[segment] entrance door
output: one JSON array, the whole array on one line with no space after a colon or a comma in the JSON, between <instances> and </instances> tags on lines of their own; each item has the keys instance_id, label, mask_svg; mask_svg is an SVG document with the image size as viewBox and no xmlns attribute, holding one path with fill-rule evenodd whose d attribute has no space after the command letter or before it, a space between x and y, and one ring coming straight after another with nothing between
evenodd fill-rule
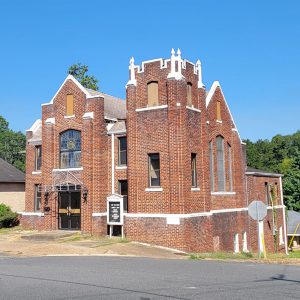
<instances>
[{"instance_id":1,"label":"entrance door","mask_svg":"<svg viewBox=\"0 0 300 300\"><path fill-rule=\"evenodd\" d=\"M59 192L59 229L72 230L76 230L80 229L80 205L81 193L79 192Z\"/></svg>"}]
</instances>

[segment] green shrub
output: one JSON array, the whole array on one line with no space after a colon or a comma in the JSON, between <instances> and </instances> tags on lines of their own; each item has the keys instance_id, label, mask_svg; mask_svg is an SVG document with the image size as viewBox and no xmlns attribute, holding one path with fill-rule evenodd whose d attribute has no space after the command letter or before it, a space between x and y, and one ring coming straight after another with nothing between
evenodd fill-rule
<instances>
[{"instance_id":1,"label":"green shrub","mask_svg":"<svg viewBox=\"0 0 300 300\"><path fill-rule=\"evenodd\" d=\"M13 212L10 207L4 204L0 204L0 228L6 227L12 227L18 225L19 222L17 213Z\"/></svg>"}]
</instances>

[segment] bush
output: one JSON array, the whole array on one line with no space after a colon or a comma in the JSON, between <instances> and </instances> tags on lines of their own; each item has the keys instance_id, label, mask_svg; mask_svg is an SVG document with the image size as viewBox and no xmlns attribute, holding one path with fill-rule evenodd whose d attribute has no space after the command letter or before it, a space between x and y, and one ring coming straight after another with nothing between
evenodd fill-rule
<instances>
[{"instance_id":1,"label":"bush","mask_svg":"<svg viewBox=\"0 0 300 300\"><path fill-rule=\"evenodd\" d=\"M0 204L0 228L6 227L12 227L18 225L19 222L17 213L13 212L10 207L4 204Z\"/></svg>"}]
</instances>

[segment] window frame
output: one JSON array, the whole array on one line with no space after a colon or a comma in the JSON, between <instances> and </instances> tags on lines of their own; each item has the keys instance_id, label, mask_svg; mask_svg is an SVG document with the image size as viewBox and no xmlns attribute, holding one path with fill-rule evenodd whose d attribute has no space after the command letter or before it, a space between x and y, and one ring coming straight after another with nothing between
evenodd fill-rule
<instances>
[{"instance_id":1,"label":"window frame","mask_svg":"<svg viewBox=\"0 0 300 300\"><path fill-rule=\"evenodd\" d=\"M41 191L39 191L41 185L39 184L35 184L34 187L34 212L38 212L41 211L41 204L42 204L41 202L42 198Z\"/></svg>"},{"instance_id":2,"label":"window frame","mask_svg":"<svg viewBox=\"0 0 300 300\"><path fill-rule=\"evenodd\" d=\"M218 188L218 192L225 192L226 190L226 183L225 164L225 159L224 144L224 140L223 136L219 135L216 138L216 142L217 162L217 178Z\"/></svg>"},{"instance_id":3,"label":"window frame","mask_svg":"<svg viewBox=\"0 0 300 300\"><path fill-rule=\"evenodd\" d=\"M123 137L118 137L118 166L127 166L127 137L125 136L121 136ZM126 142L126 146L125 150L121 150L121 140L125 140ZM124 153L125 151L125 162L124 164L121 160L121 153Z\"/></svg>"},{"instance_id":4,"label":"window frame","mask_svg":"<svg viewBox=\"0 0 300 300\"><path fill-rule=\"evenodd\" d=\"M148 186L151 188L157 188L161 187L161 183L160 168L160 157L159 153L149 153L148 156ZM151 171L155 172L155 174L158 169L158 185L153 185L152 182ZM151 169L152 163L151 165L151 161L155 158L153 157L157 157L158 163L159 168L157 169Z\"/></svg>"},{"instance_id":5,"label":"window frame","mask_svg":"<svg viewBox=\"0 0 300 300\"><path fill-rule=\"evenodd\" d=\"M195 153L191 153L191 164L192 180L192 188L196 188L198 187L197 174L197 154Z\"/></svg>"},{"instance_id":6,"label":"window frame","mask_svg":"<svg viewBox=\"0 0 300 300\"><path fill-rule=\"evenodd\" d=\"M35 148L35 171L41 171L42 165L42 146L40 145L36 145Z\"/></svg>"},{"instance_id":7,"label":"window frame","mask_svg":"<svg viewBox=\"0 0 300 300\"><path fill-rule=\"evenodd\" d=\"M193 105L192 98L192 84L193 83L189 82L187 84L187 106L191 106L190 107Z\"/></svg>"},{"instance_id":8,"label":"window frame","mask_svg":"<svg viewBox=\"0 0 300 300\"><path fill-rule=\"evenodd\" d=\"M159 106L159 86L158 81L154 81L156 80L152 81L151 81L147 83L147 107L150 107ZM152 87L154 83L157 89L156 94L157 99L152 99L150 97L150 88L152 84ZM156 100L156 102L154 101Z\"/></svg>"},{"instance_id":9,"label":"window frame","mask_svg":"<svg viewBox=\"0 0 300 300\"><path fill-rule=\"evenodd\" d=\"M209 156L210 172L210 180L211 188L211 192L214 192L215 190L215 186L214 188L215 183L214 172L214 152L213 145L213 141L212 139L209 143Z\"/></svg>"},{"instance_id":10,"label":"window frame","mask_svg":"<svg viewBox=\"0 0 300 300\"><path fill-rule=\"evenodd\" d=\"M81 153L82 155L81 146L81 131L73 129L69 129L60 133L59 138L59 163L60 169L66 169L79 168L82 166L82 162L80 161L82 160ZM77 149L73 150L69 149L65 150L66 149L62 150L62 143L63 135L67 134L69 132L79 133L79 150ZM64 166L62 166L62 155L63 153L67 153L71 154L72 152L73 156L73 164L70 163L70 158L68 154L68 165ZM75 157L74 154L78 154L79 153L80 154L79 162L80 163L76 163L77 160L74 157ZM77 141L75 141L75 147L76 149L76 145Z\"/></svg>"},{"instance_id":11,"label":"window frame","mask_svg":"<svg viewBox=\"0 0 300 300\"><path fill-rule=\"evenodd\" d=\"M128 180L124 179L120 180L118 180L118 193L123 196L123 208L124 212L128 212ZM122 184L126 184L127 186L127 193L125 194L122 193Z\"/></svg>"},{"instance_id":12,"label":"window frame","mask_svg":"<svg viewBox=\"0 0 300 300\"><path fill-rule=\"evenodd\" d=\"M233 191L233 187L232 170L232 148L230 144L228 143L227 142L228 154L227 152L228 156L228 172L229 188L229 192L232 192Z\"/></svg>"}]
</instances>

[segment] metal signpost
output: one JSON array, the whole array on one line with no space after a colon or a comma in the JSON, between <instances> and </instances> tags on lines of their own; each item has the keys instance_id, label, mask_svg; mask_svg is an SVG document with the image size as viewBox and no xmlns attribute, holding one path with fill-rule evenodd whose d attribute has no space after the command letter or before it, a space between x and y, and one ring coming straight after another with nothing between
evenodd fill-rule
<instances>
[{"instance_id":1,"label":"metal signpost","mask_svg":"<svg viewBox=\"0 0 300 300\"><path fill-rule=\"evenodd\" d=\"M256 200L255 199L248 207L248 213L252 219L256 220L257 221L258 241L258 257L260 257L261 249L261 239L259 226L259 222L264 220L263 219L266 217L267 213L267 207L262 201ZM265 245L263 245L264 253L265 255Z\"/></svg>"}]
</instances>

